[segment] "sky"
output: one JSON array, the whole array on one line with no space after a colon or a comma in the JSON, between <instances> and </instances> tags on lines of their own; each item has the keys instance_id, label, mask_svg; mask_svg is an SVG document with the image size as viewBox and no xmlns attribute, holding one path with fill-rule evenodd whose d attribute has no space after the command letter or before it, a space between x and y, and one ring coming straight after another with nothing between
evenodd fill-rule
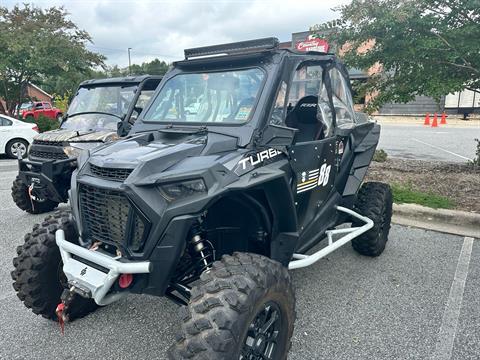
<instances>
[{"instance_id":1,"label":"sky","mask_svg":"<svg viewBox=\"0 0 480 360\"><path fill-rule=\"evenodd\" d=\"M290 41L292 32L306 31L312 25L335 19L336 15L332 8L347 2L346 0L277 0L214 0L210 1L200 0L146 0L142 1L110 0L48 0L34 1L22 0L43 8L63 5L70 14L71 19L82 29L86 30L92 37L93 44L88 45L88 49L104 54L107 58L107 65L128 66L127 48L132 48L131 53L132 63L139 63L157 58L169 62L183 58L183 49L188 48L263 37L275 36L281 41ZM0 0L0 6L13 7L18 1Z\"/></svg>"}]
</instances>

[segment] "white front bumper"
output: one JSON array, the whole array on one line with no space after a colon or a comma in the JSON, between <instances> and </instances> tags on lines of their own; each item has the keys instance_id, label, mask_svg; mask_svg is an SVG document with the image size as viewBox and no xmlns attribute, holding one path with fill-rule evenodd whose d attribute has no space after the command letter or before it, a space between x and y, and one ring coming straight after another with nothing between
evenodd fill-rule
<instances>
[{"instance_id":1,"label":"white front bumper","mask_svg":"<svg viewBox=\"0 0 480 360\"><path fill-rule=\"evenodd\" d=\"M124 296L126 292L108 294L113 284L121 274L141 274L150 272L150 262L146 261L136 262L121 262L118 257L113 257L102 253L89 250L65 240L65 236L64 231L60 229L55 232L56 243L60 250L63 263L63 271L67 278L70 285L75 286L88 293L98 305L107 305L115 301ZM78 257L105 268L107 272L101 271L78 260L72 258L72 253Z\"/></svg>"}]
</instances>

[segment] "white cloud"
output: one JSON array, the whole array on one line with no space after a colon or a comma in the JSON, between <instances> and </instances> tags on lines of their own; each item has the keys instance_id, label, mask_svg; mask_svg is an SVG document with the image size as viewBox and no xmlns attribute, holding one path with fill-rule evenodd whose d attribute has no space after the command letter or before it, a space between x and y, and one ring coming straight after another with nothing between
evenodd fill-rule
<instances>
[{"instance_id":1,"label":"white cloud","mask_svg":"<svg viewBox=\"0 0 480 360\"><path fill-rule=\"evenodd\" d=\"M290 40L292 32L305 31L311 25L333 19L335 15L331 9L347 0L310 1L296 0L265 1L259 0L229 0L198 1L192 0L138 1L106 0L99 1L87 0L63 1L53 0L33 1L36 6L43 7L63 5L70 12L72 20L81 28L90 33L94 43L90 48L107 56L109 65L117 64L125 67L128 63L127 48L132 47L132 62L139 63L156 57L169 61L183 58L183 48L202 46L226 42L271 36L276 36L282 41ZM3 5L12 6L16 1L0 1Z\"/></svg>"}]
</instances>

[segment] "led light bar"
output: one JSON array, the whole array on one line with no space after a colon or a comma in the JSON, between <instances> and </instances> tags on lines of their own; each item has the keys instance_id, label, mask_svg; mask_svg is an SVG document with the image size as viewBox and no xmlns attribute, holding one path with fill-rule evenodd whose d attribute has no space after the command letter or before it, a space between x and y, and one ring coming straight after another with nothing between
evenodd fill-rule
<instances>
[{"instance_id":1,"label":"led light bar","mask_svg":"<svg viewBox=\"0 0 480 360\"><path fill-rule=\"evenodd\" d=\"M231 43L216 45L188 49L184 49L185 59L204 56L226 54L232 54L257 51L278 49L279 44L279 40L274 37L268 37L270 38L265 38Z\"/></svg>"}]
</instances>

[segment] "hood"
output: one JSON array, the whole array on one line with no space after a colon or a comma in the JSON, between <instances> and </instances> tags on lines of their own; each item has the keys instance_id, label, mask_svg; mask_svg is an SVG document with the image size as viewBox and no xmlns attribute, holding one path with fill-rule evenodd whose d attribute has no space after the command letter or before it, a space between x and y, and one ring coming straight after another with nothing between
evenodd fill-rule
<instances>
[{"instance_id":1,"label":"hood","mask_svg":"<svg viewBox=\"0 0 480 360\"><path fill-rule=\"evenodd\" d=\"M35 136L34 140L42 141L59 142L91 142L95 141L102 142L112 141L118 139L117 133L113 131L77 131L61 129L41 133Z\"/></svg>"},{"instance_id":2,"label":"hood","mask_svg":"<svg viewBox=\"0 0 480 360\"><path fill-rule=\"evenodd\" d=\"M155 170L156 172L165 170L186 160L199 157L204 158L226 153L237 150L237 139L232 137L218 134L203 134L165 133L156 132L138 135L110 144L101 147L91 151L91 155L89 160L92 164L103 167L118 167L133 168L142 163Z\"/></svg>"}]
</instances>

